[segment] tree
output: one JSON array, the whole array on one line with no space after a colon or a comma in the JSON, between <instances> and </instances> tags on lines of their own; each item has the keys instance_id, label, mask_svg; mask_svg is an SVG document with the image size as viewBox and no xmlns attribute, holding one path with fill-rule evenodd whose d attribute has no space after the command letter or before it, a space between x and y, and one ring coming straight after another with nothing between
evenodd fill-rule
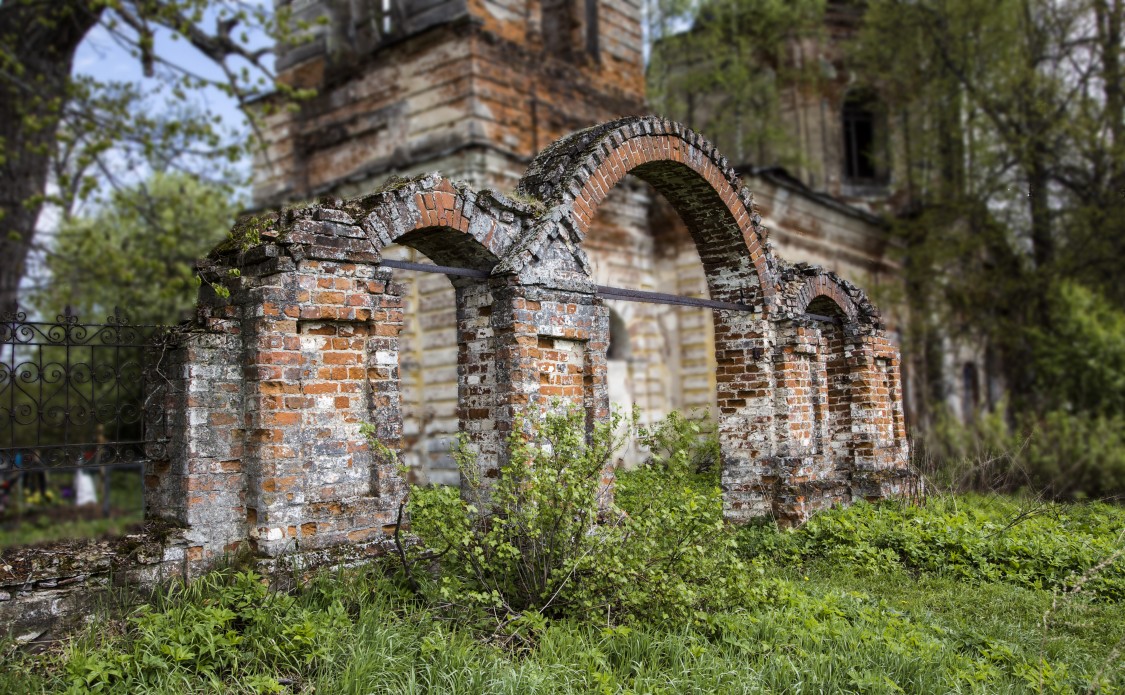
<instances>
[{"instance_id":1,"label":"tree","mask_svg":"<svg viewBox=\"0 0 1125 695\"><path fill-rule=\"evenodd\" d=\"M300 94L276 81L265 58L275 41L293 42L288 12L283 9L276 16L262 3L237 0L5 0L0 3L0 307L14 304L28 255L35 242L35 225L46 202L71 203L96 191L89 178L105 179L113 167L104 163L107 153L120 143L130 143L147 156L154 136L193 141L190 154L205 159L231 157L232 147L224 145L213 116L206 112L187 113L187 120L150 118L148 96L132 86L72 76L74 54L85 37L97 26L136 56L146 76L160 79L172 100L187 101L188 95L206 86L221 89L244 106L263 89L272 87L292 96ZM175 64L157 49L166 40L184 40L221 73L221 77L206 78L198 65ZM51 171L61 151L75 169ZM59 191L49 194L48 183L52 175ZM240 146L252 146L253 140L246 137Z\"/></svg>"},{"instance_id":2,"label":"tree","mask_svg":"<svg viewBox=\"0 0 1125 695\"><path fill-rule=\"evenodd\" d=\"M942 347L925 336L962 332L975 334L1000 354L1016 409L1049 407L1055 401L1041 372L1042 336L1052 334L1065 284L1073 281L1099 290L1120 304L1125 297L1118 275L1125 245L1125 128L1120 60L1125 3L1120 0L872 0L853 55L856 74L879 93L898 127L899 180L913 204L898 226L908 247L906 270L912 291L913 332L933 351Z\"/></svg>"},{"instance_id":3,"label":"tree","mask_svg":"<svg viewBox=\"0 0 1125 695\"><path fill-rule=\"evenodd\" d=\"M780 116L782 91L814 86L819 77L819 64L793 60L793 49L803 41L816 37L821 28L826 0L654 0L650 2L648 31L652 46L648 77L649 95L657 111L684 122L709 135L737 162L797 164L800 157Z\"/></svg>"},{"instance_id":4,"label":"tree","mask_svg":"<svg viewBox=\"0 0 1125 695\"><path fill-rule=\"evenodd\" d=\"M145 324L170 324L179 321L194 304L197 284L193 263L222 240L229 231L238 207L225 190L183 174L157 174L141 184L114 191L106 204L92 216L74 217L62 223L46 263L53 282L33 294L33 302L46 316L53 316L67 305L82 319L96 322L113 313L117 306L134 322Z\"/></svg>"}]
</instances>

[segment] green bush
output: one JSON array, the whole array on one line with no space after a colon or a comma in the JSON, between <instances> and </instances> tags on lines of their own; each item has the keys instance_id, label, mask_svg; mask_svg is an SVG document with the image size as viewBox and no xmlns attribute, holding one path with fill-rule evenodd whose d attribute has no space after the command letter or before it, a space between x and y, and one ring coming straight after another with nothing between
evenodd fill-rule
<instances>
[{"instance_id":1,"label":"green bush","mask_svg":"<svg viewBox=\"0 0 1125 695\"><path fill-rule=\"evenodd\" d=\"M143 687L194 693L202 686L215 691L259 693L282 692L281 676L316 670L333 652L350 623L342 598L325 576L298 596L271 590L264 579L252 572L214 572L189 584L177 584L150 605L142 605L126 619L121 634L110 640L96 633L71 645L65 661L69 692L134 692ZM240 677L236 684L228 680L236 673Z\"/></svg>"},{"instance_id":2,"label":"green bush","mask_svg":"<svg viewBox=\"0 0 1125 695\"><path fill-rule=\"evenodd\" d=\"M1006 406L1002 404L995 412L984 414L972 423L963 424L946 413L939 416L933 429L915 443L915 463L938 488L959 491L1025 492L1059 500L1125 498L1125 415L1100 415L1053 410L1041 416L1027 414L1017 417L1014 426L1005 419Z\"/></svg>"},{"instance_id":3,"label":"green bush","mask_svg":"<svg viewBox=\"0 0 1125 695\"><path fill-rule=\"evenodd\" d=\"M482 510L503 513L502 524L469 504L454 489L413 489L414 503L437 500L419 519L441 538L466 543L465 550L443 544L411 550L419 590L410 589L388 557L366 568L320 573L310 583L280 592L252 573L220 572L172 589L121 621L101 619L61 650L36 656L0 648L0 693L57 692L152 693L272 692L364 694L378 692L557 693L674 692L909 692L1123 692L1125 677L1119 657L1125 635L1124 510L1105 504L1063 505L984 496L937 497L924 506L890 502L824 511L799 530L780 531L770 522L736 529L723 526L716 472L697 474L692 466L653 465L619 474L616 504L595 528L598 484L608 431L587 437L579 415L546 416L529 436L512 442L513 461L532 462L503 471L488 496L469 491ZM558 551L556 565L574 572L552 584L556 600L525 591L514 573L548 567L542 551L523 560L524 549L553 547L536 534L557 527L571 530L565 537L579 555ZM504 500L546 505L551 500L582 523L543 508L505 507ZM540 489L558 482L583 494ZM512 592L498 601L483 587ZM485 561L480 576L470 566Z\"/></svg>"},{"instance_id":4,"label":"green bush","mask_svg":"<svg viewBox=\"0 0 1125 695\"><path fill-rule=\"evenodd\" d=\"M409 508L412 529L421 542L409 564L413 577L429 558L437 559L432 576L418 588L438 602L482 612L490 625L537 620L536 616L606 615L608 622L651 619L684 620L709 607L741 602L753 592L730 535L725 532L715 470L707 480L699 477L677 430L686 428L681 417L654 429L653 442L658 437L673 443L663 464L621 476L618 487L619 508L599 499L601 479L615 448L614 433L619 417L587 434L581 411L544 414L527 435L521 422L509 442L508 462L486 488L479 479L477 461L461 446L456 457L467 485L463 491L439 487L411 488Z\"/></svg>"},{"instance_id":5,"label":"green bush","mask_svg":"<svg viewBox=\"0 0 1125 695\"><path fill-rule=\"evenodd\" d=\"M592 533L598 517L600 479L613 451L613 423L600 423L587 439L582 411L545 414L526 435L523 420L516 422L508 443L507 460L495 480L482 479L478 462L466 446L458 446L454 454L464 481L462 490L439 486L410 489L408 508L412 529L423 545L423 556L439 556L438 593L443 600L509 617L531 610L556 614L567 609L578 577L588 574L606 539L604 534Z\"/></svg>"},{"instance_id":6,"label":"green bush","mask_svg":"<svg viewBox=\"0 0 1125 695\"><path fill-rule=\"evenodd\" d=\"M1006 402L967 425L940 411L931 426L916 442L917 464L939 483L960 491L1029 491L1057 499L1125 497L1125 312L1095 292L1069 281L1051 286L1046 306L1047 320L1019 336L1019 352L1027 378Z\"/></svg>"},{"instance_id":7,"label":"green bush","mask_svg":"<svg viewBox=\"0 0 1125 695\"><path fill-rule=\"evenodd\" d=\"M721 455L716 426L708 418L686 417L673 410L666 418L652 425L637 427L637 441L650 455L644 466L649 468L656 467L674 475L690 472L699 473L717 473L721 465ZM638 419L639 413L634 413L634 422Z\"/></svg>"},{"instance_id":8,"label":"green bush","mask_svg":"<svg viewBox=\"0 0 1125 695\"><path fill-rule=\"evenodd\" d=\"M1032 386L1038 402L1038 409L1045 412L1085 413L1095 417L1118 417L1125 412L1125 312L1097 293L1073 282L1063 282L1054 287L1049 299L1050 320L1048 324L1031 329L1028 336L1033 357L1034 379Z\"/></svg>"},{"instance_id":9,"label":"green bush","mask_svg":"<svg viewBox=\"0 0 1125 695\"><path fill-rule=\"evenodd\" d=\"M1056 504L980 495L932 498L923 507L894 501L821 512L800 529L780 531L770 522L733 529L723 525L717 471L698 473L687 455L689 421L680 418L659 425L676 445L641 469L619 474L615 507L599 510L600 477L612 454L612 426L587 434L581 414L547 414L510 441L510 463L488 489L472 478L465 496L449 488L412 488L410 504L421 543L408 552L415 587L403 581L402 567L386 558L367 568L324 573L283 593L252 573L226 571L178 585L121 621L100 621L59 651L36 657L1 648L0 693L47 692L166 693L371 692L572 693L659 692L1123 692L1125 676L1118 659L1125 637L1125 510L1107 504ZM474 474L476 462L461 450L458 461Z\"/></svg>"}]
</instances>

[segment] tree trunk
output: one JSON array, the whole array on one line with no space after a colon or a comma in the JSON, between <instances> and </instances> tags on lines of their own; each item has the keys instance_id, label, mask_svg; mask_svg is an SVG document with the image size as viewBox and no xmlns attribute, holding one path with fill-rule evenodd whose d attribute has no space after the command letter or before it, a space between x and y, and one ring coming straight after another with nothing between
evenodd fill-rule
<instances>
[{"instance_id":1,"label":"tree trunk","mask_svg":"<svg viewBox=\"0 0 1125 695\"><path fill-rule=\"evenodd\" d=\"M1097 0L1094 4L1097 21L1097 37L1102 63L1102 79L1105 102L1105 122L1109 128L1111 140L1109 190L1116 193L1125 188L1125 87L1122 83L1123 76L1121 63L1123 8L1121 0Z\"/></svg>"},{"instance_id":2,"label":"tree trunk","mask_svg":"<svg viewBox=\"0 0 1125 695\"><path fill-rule=\"evenodd\" d=\"M0 4L0 84L0 310L8 311L15 305L21 280L25 274L27 257L32 245L36 224L43 202L49 164L56 148L56 137L60 114L66 103L70 73L76 49L101 14L101 4L88 0L53 0L49 3L30 0L10 0Z\"/></svg>"}]
</instances>

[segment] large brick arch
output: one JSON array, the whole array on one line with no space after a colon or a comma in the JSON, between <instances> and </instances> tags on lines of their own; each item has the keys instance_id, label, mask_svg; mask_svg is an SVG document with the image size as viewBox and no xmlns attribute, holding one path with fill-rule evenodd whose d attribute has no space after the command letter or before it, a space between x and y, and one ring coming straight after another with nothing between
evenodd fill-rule
<instances>
[{"instance_id":1,"label":"large brick arch","mask_svg":"<svg viewBox=\"0 0 1125 695\"><path fill-rule=\"evenodd\" d=\"M385 447L398 449L402 432L398 354L405 304L382 252L394 242L413 247L441 265L488 271L456 276L459 421L487 479L495 477L507 453L504 444L518 413L561 400L583 408L589 426L610 417L606 378L611 316L591 277L581 245L600 202L630 171L655 186L683 216L700 253L712 298L745 306L714 309L717 404L725 517L734 523L769 514L786 523L800 523L817 509L839 502L908 494L913 488L902 408L901 359L877 312L858 287L818 267L786 264L771 257L749 194L714 146L687 128L655 118L632 118L579 131L537 156L520 186L534 201L470 189L434 174L394 181L368 196L247 217L200 266L204 282L195 322L171 351L173 378L157 378L173 427L167 456L145 480L157 511L189 529L192 556L204 563L246 545L265 557L386 541L404 495L404 484L392 459L369 448L361 425L368 422ZM830 313L840 320L824 322L809 313ZM614 474L608 468L602 484L610 491Z\"/></svg>"},{"instance_id":2,"label":"large brick arch","mask_svg":"<svg viewBox=\"0 0 1125 695\"><path fill-rule=\"evenodd\" d=\"M632 173L656 188L680 214L695 240L705 270L712 299L754 304L775 294L776 281L751 196L725 158L701 135L679 124L655 117L631 117L595 126L569 135L540 152L519 184L520 192L536 197L552 209L564 211L559 223L569 227L576 240L583 240L603 199L626 174Z\"/></svg>"}]
</instances>

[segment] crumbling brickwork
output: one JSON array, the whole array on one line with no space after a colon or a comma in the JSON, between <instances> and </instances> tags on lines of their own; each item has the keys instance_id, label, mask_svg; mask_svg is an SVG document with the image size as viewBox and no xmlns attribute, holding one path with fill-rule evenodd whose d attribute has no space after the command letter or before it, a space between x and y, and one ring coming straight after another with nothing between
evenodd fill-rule
<instances>
[{"instance_id":1,"label":"crumbling brickwork","mask_svg":"<svg viewBox=\"0 0 1125 695\"><path fill-rule=\"evenodd\" d=\"M435 170L477 189L513 190L540 149L570 132L624 116L646 113L643 4L637 0L392 0L385 3L333 0L276 0L310 23L311 40L279 48L278 69L281 80L317 90L315 96L267 115L263 131L269 147L255 166L254 204L263 208L325 195L348 198L369 193L392 174L410 177ZM643 424L651 424L673 410L695 416L718 416L714 333L710 309L605 300L616 321L618 344L629 343L628 357L611 360L609 381L612 403L628 411L638 406ZM458 477L449 450L458 429L456 294L445 278L400 272L405 322L400 335L404 458L419 479L455 484ZM705 297L709 293L697 247L676 211L644 181L627 176L600 201L582 243L598 284ZM783 171L742 169L776 246L787 258L814 261L870 288L899 283L898 267L881 220L822 194L820 174L798 180ZM835 111L823 112L818 94L797 111L804 159L820 162L819 148L836 146L820 137L836 131L804 127L838 120ZM407 245L382 250L384 259L426 262L424 254ZM624 463L637 464L645 455L637 443L620 454Z\"/></svg>"},{"instance_id":2,"label":"crumbling brickwork","mask_svg":"<svg viewBox=\"0 0 1125 695\"><path fill-rule=\"evenodd\" d=\"M488 191L478 193L436 175L394 181L379 192L347 201L333 200L246 220L207 263L198 319L166 361L175 376L162 393L173 412L169 459L155 465L147 479L155 511L188 526L189 557L207 560L245 543L266 558L344 545L374 548L393 529L404 486L391 462L369 448L359 428L368 421L386 449L397 450L402 437L398 356L404 308L389 269L380 265L382 250L394 243L416 248L437 263L477 272L451 277L457 301L459 423L487 478L495 476L513 420L525 408L567 403L583 408L589 425L608 417L607 364L611 316L593 281L582 241L599 205L628 172L646 180L666 197L684 220L699 250L710 296L739 307L714 311L723 495L727 518L735 523L768 514L784 524L798 524L819 508L856 499L906 494L912 491L902 413L898 354L875 309L860 290L831 273L806 265L790 266L774 257L749 193L715 148L690 129L656 118L628 118L578 132L543 150L520 184L520 202Z\"/></svg>"}]
</instances>

